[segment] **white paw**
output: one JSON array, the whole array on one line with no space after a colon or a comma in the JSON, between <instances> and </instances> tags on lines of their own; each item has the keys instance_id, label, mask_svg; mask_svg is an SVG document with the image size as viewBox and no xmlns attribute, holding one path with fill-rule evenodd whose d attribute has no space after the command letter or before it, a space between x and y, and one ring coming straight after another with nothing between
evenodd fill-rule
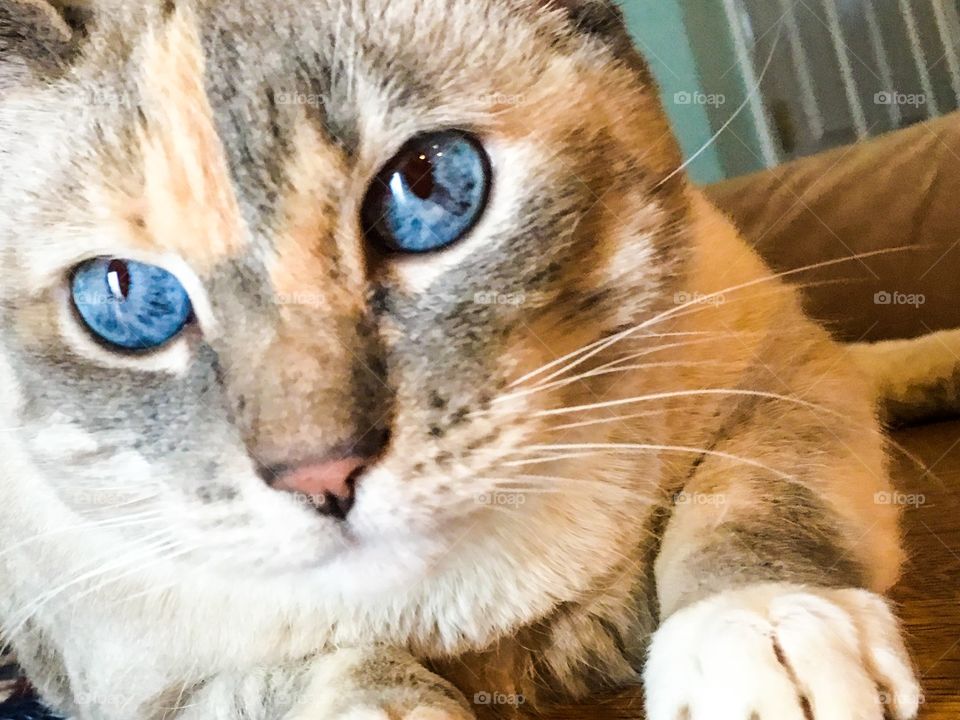
<instances>
[{"instance_id":1,"label":"white paw","mask_svg":"<svg viewBox=\"0 0 960 720\"><path fill-rule=\"evenodd\" d=\"M444 707L405 702L401 700L393 701L386 701L369 705L363 704L357 705L346 710L336 711L332 713L336 720L475 720L474 716L453 703ZM321 715L310 715L311 720L321 717L325 720L329 720L329 712Z\"/></svg>"},{"instance_id":2,"label":"white paw","mask_svg":"<svg viewBox=\"0 0 960 720\"><path fill-rule=\"evenodd\" d=\"M368 706L361 706L352 709L339 716L337 720L474 720L464 712L459 712L449 709L443 709L426 706L419 706L412 709L406 709L398 707L391 708Z\"/></svg>"},{"instance_id":3,"label":"white paw","mask_svg":"<svg viewBox=\"0 0 960 720\"><path fill-rule=\"evenodd\" d=\"M644 677L649 720L883 720L886 711L895 720L914 720L923 699L896 620L883 598L862 590L822 590L783 585L762 585L719 594L674 614L654 636Z\"/></svg>"},{"instance_id":4,"label":"white paw","mask_svg":"<svg viewBox=\"0 0 960 720\"><path fill-rule=\"evenodd\" d=\"M352 709L339 716L341 720L391 720L390 716L386 710L378 707L361 706Z\"/></svg>"},{"instance_id":5,"label":"white paw","mask_svg":"<svg viewBox=\"0 0 960 720\"><path fill-rule=\"evenodd\" d=\"M418 707L408 714L405 720L473 720L473 716L469 715L465 712L455 713L445 710L429 707Z\"/></svg>"}]
</instances>

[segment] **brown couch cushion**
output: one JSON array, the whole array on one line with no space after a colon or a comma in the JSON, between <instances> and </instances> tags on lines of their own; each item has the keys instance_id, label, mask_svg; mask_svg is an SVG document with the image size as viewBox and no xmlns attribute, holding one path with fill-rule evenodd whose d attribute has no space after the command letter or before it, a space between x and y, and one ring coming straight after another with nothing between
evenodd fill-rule
<instances>
[{"instance_id":1,"label":"brown couch cushion","mask_svg":"<svg viewBox=\"0 0 960 720\"><path fill-rule=\"evenodd\" d=\"M812 264L889 248L908 248L904 251L846 262L790 277L796 283L818 283L805 290L807 311L832 329L838 337L849 340L911 337L925 332L960 326L960 114L955 114L860 144L710 187L708 192L723 210L730 213L774 269L786 271Z\"/></svg>"}]
</instances>

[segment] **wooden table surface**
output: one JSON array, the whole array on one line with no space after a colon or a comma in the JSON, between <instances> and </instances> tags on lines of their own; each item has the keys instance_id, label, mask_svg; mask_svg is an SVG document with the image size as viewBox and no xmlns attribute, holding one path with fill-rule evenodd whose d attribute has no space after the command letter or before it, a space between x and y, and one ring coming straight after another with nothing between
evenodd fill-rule
<instances>
[{"instance_id":1,"label":"wooden table surface","mask_svg":"<svg viewBox=\"0 0 960 720\"><path fill-rule=\"evenodd\" d=\"M923 684L924 702L919 720L960 720L960 423L947 423L899 432L894 439L932 471L928 477L909 460L901 458L896 461L897 488L904 493L917 496L917 503L905 513L905 527L907 544L911 559L903 580L894 593ZM642 699L640 691L629 691L615 697L594 702L589 707L560 708L548 713L549 720L643 720Z\"/></svg>"}]
</instances>

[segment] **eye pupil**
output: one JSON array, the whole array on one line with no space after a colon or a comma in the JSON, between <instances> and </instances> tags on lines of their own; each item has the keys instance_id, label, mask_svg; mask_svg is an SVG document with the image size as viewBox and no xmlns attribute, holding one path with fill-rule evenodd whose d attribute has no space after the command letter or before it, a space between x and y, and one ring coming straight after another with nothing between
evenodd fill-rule
<instances>
[{"instance_id":1,"label":"eye pupil","mask_svg":"<svg viewBox=\"0 0 960 720\"><path fill-rule=\"evenodd\" d=\"M130 287L130 274L128 265L124 261L118 260L113 260L109 262L108 271L108 284L115 298L119 300L124 300L129 297Z\"/></svg>"},{"instance_id":2,"label":"eye pupil","mask_svg":"<svg viewBox=\"0 0 960 720\"><path fill-rule=\"evenodd\" d=\"M411 141L383 171L371 185L362 208L363 228L369 239L383 250L395 253L427 253L442 249L465 237L479 221L485 211L491 185L491 170L488 156L477 138L459 131L446 131L418 137Z\"/></svg>"},{"instance_id":3,"label":"eye pupil","mask_svg":"<svg viewBox=\"0 0 960 720\"><path fill-rule=\"evenodd\" d=\"M426 200L433 196L436 188L434 177L434 165L427 155L420 154L411 154L398 171L405 183L418 198Z\"/></svg>"}]
</instances>

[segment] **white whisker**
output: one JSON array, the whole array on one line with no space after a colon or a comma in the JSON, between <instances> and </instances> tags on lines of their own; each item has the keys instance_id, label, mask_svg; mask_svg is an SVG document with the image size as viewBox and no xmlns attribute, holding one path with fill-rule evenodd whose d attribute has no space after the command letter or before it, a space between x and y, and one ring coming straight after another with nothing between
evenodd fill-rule
<instances>
[{"instance_id":1,"label":"white whisker","mask_svg":"<svg viewBox=\"0 0 960 720\"><path fill-rule=\"evenodd\" d=\"M609 348L641 332L688 311L700 312L712 306L711 301L729 300L728 295L746 289L781 280L807 272L834 266L853 261L913 250L915 248L903 246L858 253L845 257L811 264L797 268L764 276L702 296L697 297L662 312L644 321L611 336L595 341L560 358L550 362L512 382L509 387L513 388L555 367L575 358L573 362L542 381L547 382L570 370Z\"/></svg>"},{"instance_id":2,"label":"white whisker","mask_svg":"<svg viewBox=\"0 0 960 720\"><path fill-rule=\"evenodd\" d=\"M158 520L163 515L158 511L151 511L138 514L109 518L94 522L85 522L70 526L58 528L26 538L0 551L0 558L33 543L60 536L72 532L99 529L111 529L129 527L145 526L144 520Z\"/></svg>"},{"instance_id":3,"label":"white whisker","mask_svg":"<svg viewBox=\"0 0 960 720\"><path fill-rule=\"evenodd\" d=\"M159 550L163 550L173 542L168 538L152 545L143 545L155 538L167 535L169 531L165 530L144 537L131 551L97 567L92 570L82 572L58 586L42 594L10 616L9 624L5 623L5 637L14 637L19 634L35 615L71 588L93 580L115 570L124 568L142 559ZM88 562L85 567L91 566Z\"/></svg>"},{"instance_id":4,"label":"white whisker","mask_svg":"<svg viewBox=\"0 0 960 720\"><path fill-rule=\"evenodd\" d=\"M583 444L571 444L532 446L524 449L532 452L539 451L553 452L566 450L591 453L633 452L648 453L679 453L715 457L729 460L767 471L782 479L793 482L797 479L791 475L778 470L758 461L725 452L690 446L624 443L620 444L585 443ZM517 466L529 461L520 461L519 463L507 462L506 466Z\"/></svg>"},{"instance_id":5,"label":"white whisker","mask_svg":"<svg viewBox=\"0 0 960 720\"><path fill-rule=\"evenodd\" d=\"M777 400L816 410L826 409L819 405L797 398L768 392L744 390L712 389L680 391L658 393L590 404L539 411L533 417L552 416L610 408L639 403L688 397L717 396L733 396L756 397Z\"/></svg>"},{"instance_id":6,"label":"white whisker","mask_svg":"<svg viewBox=\"0 0 960 720\"><path fill-rule=\"evenodd\" d=\"M615 422L622 423L626 421L652 417L661 417L671 410L663 408L661 409L653 410L625 415L619 415L559 425L548 428L548 431L554 432L559 431L566 431L603 424L613 423Z\"/></svg>"}]
</instances>

